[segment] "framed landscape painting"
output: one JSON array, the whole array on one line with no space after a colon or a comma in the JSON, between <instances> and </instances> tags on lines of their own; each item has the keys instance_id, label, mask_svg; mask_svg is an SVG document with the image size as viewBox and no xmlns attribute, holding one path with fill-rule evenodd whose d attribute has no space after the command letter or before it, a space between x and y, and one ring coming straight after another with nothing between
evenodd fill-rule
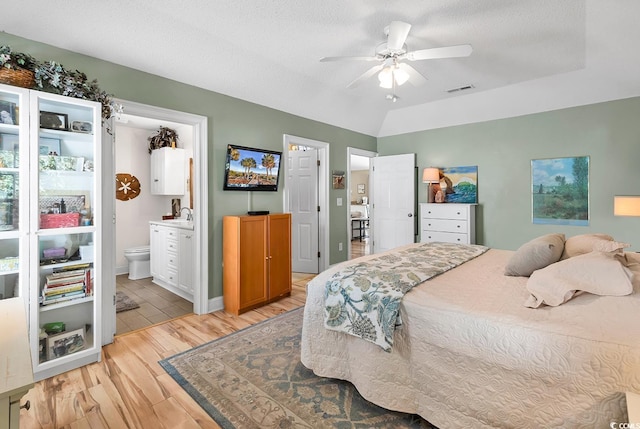
<instances>
[{"instance_id":1,"label":"framed landscape painting","mask_svg":"<svg viewBox=\"0 0 640 429\"><path fill-rule=\"evenodd\" d=\"M531 160L532 182L532 219L534 224L549 224L583 226L589 226L589 156Z\"/></svg>"}]
</instances>

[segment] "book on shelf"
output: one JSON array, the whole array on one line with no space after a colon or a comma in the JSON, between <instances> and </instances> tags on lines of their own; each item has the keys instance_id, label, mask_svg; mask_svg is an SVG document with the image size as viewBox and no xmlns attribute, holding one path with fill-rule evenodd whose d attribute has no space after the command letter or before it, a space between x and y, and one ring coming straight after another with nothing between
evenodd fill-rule
<instances>
[{"instance_id":1,"label":"book on shelf","mask_svg":"<svg viewBox=\"0 0 640 429\"><path fill-rule=\"evenodd\" d=\"M73 284L79 282L83 282L85 278L85 273L83 272L82 274L65 277L51 278L47 275L45 285L49 287L64 286L64 285Z\"/></svg>"},{"instance_id":2,"label":"book on shelf","mask_svg":"<svg viewBox=\"0 0 640 429\"><path fill-rule=\"evenodd\" d=\"M48 305L67 301L86 297L86 294L83 289L77 291L66 293L55 295L44 297L42 298L41 303L44 306Z\"/></svg>"},{"instance_id":3,"label":"book on shelf","mask_svg":"<svg viewBox=\"0 0 640 429\"><path fill-rule=\"evenodd\" d=\"M43 292L44 296L52 296L72 292L85 289L85 284L83 280L79 282L73 283L61 286L55 287L44 287Z\"/></svg>"},{"instance_id":4,"label":"book on shelf","mask_svg":"<svg viewBox=\"0 0 640 429\"><path fill-rule=\"evenodd\" d=\"M71 265L67 265L62 267L58 267L53 269L53 274L55 275L56 274L67 273L75 271L83 271L92 266L92 263L88 262L89 263L83 263Z\"/></svg>"},{"instance_id":5,"label":"book on shelf","mask_svg":"<svg viewBox=\"0 0 640 429\"><path fill-rule=\"evenodd\" d=\"M45 282L42 291L41 304L45 305L81 298L92 295L93 281L93 271L91 262L84 264L79 264L56 268L51 274L45 276Z\"/></svg>"},{"instance_id":6,"label":"book on shelf","mask_svg":"<svg viewBox=\"0 0 640 429\"><path fill-rule=\"evenodd\" d=\"M56 269L50 274L47 277L52 279L70 276L78 275L82 275L87 267L86 268L69 270L63 270L59 271L59 269Z\"/></svg>"},{"instance_id":7,"label":"book on shelf","mask_svg":"<svg viewBox=\"0 0 640 429\"><path fill-rule=\"evenodd\" d=\"M93 293L93 269L90 267L85 270L85 281L84 279L85 291L87 295L87 296L91 296Z\"/></svg>"}]
</instances>

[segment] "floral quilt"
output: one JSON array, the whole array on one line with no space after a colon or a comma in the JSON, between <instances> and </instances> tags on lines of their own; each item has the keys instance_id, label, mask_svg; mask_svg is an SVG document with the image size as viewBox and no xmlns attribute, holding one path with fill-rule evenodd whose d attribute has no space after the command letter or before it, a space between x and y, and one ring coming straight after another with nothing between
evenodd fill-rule
<instances>
[{"instance_id":1,"label":"floral quilt","mask_svg":"<svg viewBox=\"0 0 640 429\"><path fill-rule=\"evenodd\" d=\"M347 265L332 276L325 285L324 324L327 329L344 332L371 342L390 352L393 345L393 336L395 328L400 325L399 308L403 296L414 286L472 259L487 251L488 247L477 245L466 245L451 243L432 242L414 245L395 252L386 253L376 258Z\"/></svg>"}]
</instances>

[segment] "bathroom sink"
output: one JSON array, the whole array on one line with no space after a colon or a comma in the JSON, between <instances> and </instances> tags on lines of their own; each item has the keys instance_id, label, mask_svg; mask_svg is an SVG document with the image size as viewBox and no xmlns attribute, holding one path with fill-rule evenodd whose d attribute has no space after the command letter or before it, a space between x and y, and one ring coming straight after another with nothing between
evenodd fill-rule
<instances>
[{"instance_id":1,"label":"bathroom sink","mask_svg":"<svg viewBox=\"0 0 640 429\"><path fill-rule=\"evenodd\" d=\"M193 221L184 219L168 219L160 222L159 223L172 226L188 229L193 229Z\"/></svg>"}]
</instances>

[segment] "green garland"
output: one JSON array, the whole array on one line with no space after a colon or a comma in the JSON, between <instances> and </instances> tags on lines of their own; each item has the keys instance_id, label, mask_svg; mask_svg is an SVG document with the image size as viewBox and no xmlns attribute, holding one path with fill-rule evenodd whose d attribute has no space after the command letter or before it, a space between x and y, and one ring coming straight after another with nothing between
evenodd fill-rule
<instances>
[{"instance_id":1,"label":"green garland","mask_svg":"<svg viewBox=\"0 0 640 429\"><path fill-rule=\"evenodd\" d=\"M56 94L98 102L102 104L101 115L104 120L109 119L113 113L121 111L121 107L113 102L113 96L100 89L96 79L89 81L85 74L77 70L73 71L65 69L62 64L52 61L38 61L29 54L13 52L10 47L2 45L0 49L0 66L9 69L25 69L33 72L35 76L34 89Z\"/></svg>"}]
</instances>

